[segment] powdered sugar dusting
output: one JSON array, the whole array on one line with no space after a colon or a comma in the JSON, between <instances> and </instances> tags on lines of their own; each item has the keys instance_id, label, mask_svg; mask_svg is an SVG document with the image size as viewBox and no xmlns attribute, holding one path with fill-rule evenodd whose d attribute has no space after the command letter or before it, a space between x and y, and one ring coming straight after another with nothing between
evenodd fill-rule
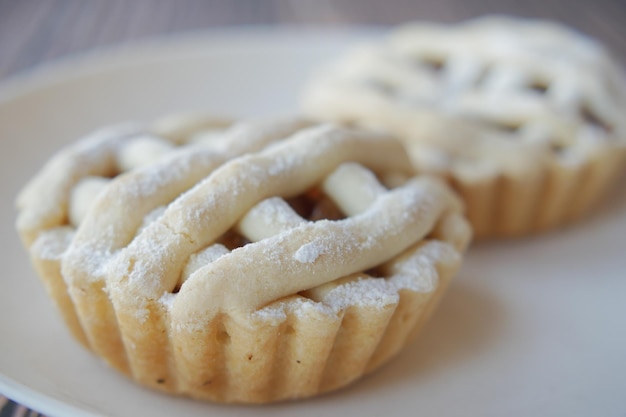
<instances>
[{"instance_id":1,"label":"powdered sugar dusting","mask_svg":"<svg viewBox=\"0 0 626 417\"><path fill-rule=\"evenodd\" d=\"M154 209L145 216L140 227L138 231L138 234L146 228L152 223L161 217L165 211L167 207L165 206L160 206Z\"/></svg>"},{"instance_id":2,"label":"powdered sugar dusting","mask_svg":"<svg viewBox=\"0 0 626 417\"><path fill-rule=\"evenodd\" d=\"M304 221L300 216L296 214L292 208L281 198L274 197L262 201L256 205L248 212L247 216L252 216L262 218L272 222L276 222L289 227L296 227Z\"/></svg>"},{"instance_id":3,"label":"powdered sugar dusting","mask_svg":"<svg viewBox=\"0 0 626 417\"><path fill-rule=\"evenodd\" d=\"M41 253L57 260L68 253L68 267L75 267L94 279L107 279L106 286L113 301L123 297L134 306L135 318L141 322L150 319L150 304L155 300L167 310L176 304L177 295L172 293L188 277L229 252L223 245L211 245L186 259L187 255L202 246L194 232L201 230L210 221L229 229L238 218L225 216L226 221L220 222L220 209L229 205L221 203L232 196L240 196L263 185L271 176L280 176L278 183L289 182L304 163L312 173L318 167L307 159L314 156L332 155L333 144L341 141L346 134L325 126L301 134L310 137L306 147L298 142L288 142L282 147L235 159L216 174L200 180L192 174L197 158L207 158L207 165L216 166L229 155L218 155L200 146L171 152L160 161L117 180L123 198L129 201L152 196L180 179L192 188L169 205L168 218L159 221L166 207L157 207L146 215L136 237L127 247L120 250L107 250L107 241L116 231L116 222L106 222L97 229L98 239L71 245L73 230L42 245ZM428 255L423 254L405 263L389 278L361 278L332 285L321 302L301 297L297 292L302 288L311 287L336 279L339 275L366 268L397 255L384 242L400 251L412 244L403 229L425 211L438 212L437 198L431 203L425 197L429 193L427 187L398 191L399 196L382 188L372 173L368 171L359 191L371 197L366 212L338 221L322 220L314 223L303 220L283 199L268 199L247 212L265 218L264 223L280 224L272 244L259 244L256 254L247 246L251 261L261 258L279 273L272 272L264 282L265 276L252 276L259 284L243 279L237 290L272 291L271 285L277 285L280 300L251 314L258 319L272 321L323 313L342 317L341 311L352 306L385 306L399 302L398 288L418 288L414 277L438 275ZM281 273L300 279L297 290L284 290ZM283 191L287 197L301 191L294 184L308 184L304 188L311 186L307 176L292 182L292 189ZM155 154L159 153L161 145L150 138L136 139L154 146ZM250 275L259 274L256 262L251 264ZM240 263L229 267L226 276L230 280L230 272L240 267ZM193 194L206 185L208 191L200 196ZM307 154L308 146L316 141L321 142ZM295 235L299 240L290 240L295 229L301 229ZM190 286L190 282L180 287L184 291ZM165 202L157 199L152 207ZM216 305L221 294L214 294ZM208 275L196 277L201 280L207 279ZM213 235L206 242L215 242ZM282 253L277 247L289 249ZM193 188L189 177L197 184ZM235 210L244 209L241 203ZM193 200L202 200L197 206Z\"/></svg>"},{"instance_id":4,"label":"powdered sugar dusting","mask_svg":"<svg viewBox=\"0 0 626 417\"><path fill-rule=\"evenodd\" d=\"M66 214L63 208L66 206L70 191L77 179L90 175L106 175L114 169L111 157L119 148L124 141L141 132L141 128L134 124L124 124L103 129L93 133L71 147L66 148L57 153L28 184L19 195L17 203L20 210L18 221L19 230L37 229L49 225L52 219L59 222L63 220Z\"/></svg>"},{"instance_id":5,"label":"powdered sugar dusting","mask_svg":"<svg viewBox=\"0 0 626 417\"><path fill-rule=\"evenodd\" d=\"M281 153L274 159L274 163L270 165L267 172L270 176L274 176L279 175L287 171L292 169L303 162L302 154L290 153Z\"/></svg>"},{"instance_id":6,"label":"powdered sugar dusting","mask_svg":"<svg viewBox=\"0 0 626 417\"><path fill-rule=\"evenodd\" d=\"M172 154L172 155L163 159L157 163L148 167L142 176L137 181L127 182L125 185L126 192L130 195L139 198L149 196L153 194L167 184L175 181L188 175L190 168L190 160L195 154L182 150Z\"/></svg>"},{"instance_id":7,"label":"powdered sugar dusting","mask_svg":"<svg viewBox=\"0 0 626 417\"><path fill-rule=\"evenodd\" d=\"M41 233L31 248L31 253L38 258L48 260L60 260L69 246L76 231L71 227L61 227L59 228L51 229Z\"/></svg>"},{"instance_id":8,"label":"powdered sugar dusting","mask_svg":"<svg viewBox=\"0 0 626 417\"><path fill-rule=\"evenodd\" d=\"M214 244L190 256L181 276L181 283L186 281L193 273L223 256L229 253L229 251L223 244Z\"/></svg>"},{"instance_id":9,"label":"powdered sugar dusting","mask_svg":"<svg viewBox=\"0 0 626 417\"><path fill-rule=\"evenodd\" d=\"M360 278L357 280L348 282L338 286L332 290L324 297L323 302L336 309L341 310L353 305L356 306L370 306L383 307L392 304L397 304L399 301L398 291L384 279L378 278Z\"/></svg>"},{"instance_id":10,"label":"powdered sugar dusting","mask_svg":"<svg viewBox=\"0 0 626 417\"><path fill-rule=\"evenodd\" d=\"M294 253L293 258L297 261L303 263L313 263L319 257L323 254L328 252L329 248L320 241L315 241L306 244L302 246Z\"/></svg>"},{"instance_id":11,"label":"powdered sugar dusting","mask_svg":"<svg viewBox=\"0 0 626 417\"><path fill-rule=\"evenodd\" d=\"M176 294L168 292L164 292L162 296L159 298L159 302L167 309L169 310L173 304L176 298Z\"/></svg>"},{"instance_id":12,"label":"powdered sugar dusting","mask_svg":"<svg viewBox=\"0 0 626 417\"><path fill-rule=\"evenodd\" d=\"M329 316L337 316L338 312L337 310L325 304L301 297L296 297L285 300L282 300L271 304L261 309L254 311L251 315L252 319L264 321L276 325L281 323L287 320L288 315L292 314L301 318L311 314L320 313Z\"/></svg>"},{"instance_id":13,"label":"powdered sugar dusting","mask_svg":"<svg viewBox=\"0 0 626 417\"><path fill-rule=\"evenodd\" d=\"M108 262L116 256L119 252L114 253L110 251L102 249L94 245L77 245L72 242L68 248L63 260L64 264L69 268L77 270L82 270L88 273L88 276L94 279L97 279L105 275L108 267Z\"/></svg>"}]
</instances>

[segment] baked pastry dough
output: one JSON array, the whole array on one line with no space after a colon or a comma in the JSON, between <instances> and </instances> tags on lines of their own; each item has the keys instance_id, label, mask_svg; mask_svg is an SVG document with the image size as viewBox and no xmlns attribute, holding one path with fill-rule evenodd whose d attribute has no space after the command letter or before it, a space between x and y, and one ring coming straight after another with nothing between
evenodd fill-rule
<instances>
[{"instance_id":1,"label":"baked pastry dough","mask_svg":"<svg viewBox=\"0 0 626 417\"><path fill-rule=\"evenodd\" d=\"M76 337L114 367L144 385L167 392L220 401L258 403L310 396L343 386L391 358L423 324L457 268L470 235L458 198L440 180L428 177L410 178L410 162L401 144L383 136L291 119L242 123L224 131L225 124L199 118L183 118L148 129L129 125L103 130L60 152L20 194L18 228L36 267Z\"/></svg>"},{"instance_id":2,"label":"baked pastry dough","mask_svg":"<svg viewBox=\"0 0 626 417\"><path fill-rule=\"evenodd\" d=\"M356 48L313 80L306 91L303 104L306 113L324 120L340 121L390 131L404 139L414 164L420 172L438 173L446 177L466 201L468 217L478 237L520 235L559 226L581 216L605 193L623 167L626 154L626 77L602 46L587 37L555 23L499 17L488 17L453 26L424 23L415 23L395 30L384 41Z\"/></svg>"}]
</instances>

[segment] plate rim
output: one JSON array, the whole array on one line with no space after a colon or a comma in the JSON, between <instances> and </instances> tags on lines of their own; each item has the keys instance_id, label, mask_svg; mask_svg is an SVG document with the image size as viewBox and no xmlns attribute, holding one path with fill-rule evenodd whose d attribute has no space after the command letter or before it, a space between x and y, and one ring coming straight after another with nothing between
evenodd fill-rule
<instances>
[{"instance_id":1,"label":"plate rim","mask_svg":"<svg viewBox=\"0 0 626 417\"><path fill-rule=\"evenodd\" d=\"M49 396L20 383L0 373L0 393L9 400L44 415L48 417L105 417L102 415L93 413Z\"/></svg>"}]
</instances>

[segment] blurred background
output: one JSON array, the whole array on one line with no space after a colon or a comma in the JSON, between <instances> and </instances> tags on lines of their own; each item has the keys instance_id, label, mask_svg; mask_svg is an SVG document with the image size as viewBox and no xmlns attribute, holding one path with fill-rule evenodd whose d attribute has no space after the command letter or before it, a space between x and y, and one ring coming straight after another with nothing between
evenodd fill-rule
<instances>
[{"instance_id":1,"label":"blurred background","mask_svg":"<svg viewBox=\"0 0 626 417\"><path fill-rule=\"evenodd\" d=\"M538 17L554 19L584 31L606 44L622 61L626 61L626 38L623 31L626 21L626 1L621 0L356 0L0 0L0 79L51 60L99 47L109 46L162 35L220 27L244 25L275 25L280 24L317 26L392 25L415 19L454 22L490 13L504 13L527 17Z\"/></svg>"},{"instance_id":2,"label":"blurred background","mask_svg":"<svg viewBox=\"0 0 626 417\"><path fill-rule=\"evenodd\" d=\"M50 61L100 48L113 46L154 37L193 31L248 25L279 25L331 27L348 27L358 25L389 26L416 19L452 23L486 14L500 13L519 16L554 19L585 32L607 45L622 63L626 62L626 0L620 0L340 0L0 0L0 81ZM9 401L0 395L0 416L38 415L21 406Z\"/></svg>"}]
</instances>

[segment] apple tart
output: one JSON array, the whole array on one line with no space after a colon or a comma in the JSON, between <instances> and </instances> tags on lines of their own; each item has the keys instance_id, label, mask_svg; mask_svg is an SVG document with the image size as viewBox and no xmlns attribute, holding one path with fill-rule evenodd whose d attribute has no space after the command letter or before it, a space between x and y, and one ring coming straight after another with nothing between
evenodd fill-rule
<instances>
[{"instance_id":1,"label":"apple tart","mask_svg":"<svg viewBox=\"0 0 626 417\"><path fill-rule=\"evenodd\" d=\"M516 236L554 228L578 218L599 200L623 169L626 152L626 79L622 70L602 46L590 38L556 23L500 17L488 17L456 25L413 23L395 30L383 41L356 48L313 79L304 94L303 106L306 113L320 119L351 123L364 127L391 131L403 140L418 171L438 174L446 178L465 200L469 219L477 237Z\"/></svg>"},{"instance_id":2,"label":"apple tart","mask_svg":"<svg viewBox=\"0 0 626 417\"><path fill-rule=\"evenodd\" d=\"M342 387L391 359L424 323L458 268L471 233L459 199L439 178L415 175L403 145L385 136L290 118L244 122L233 125L200 117L184 117L148 126L122 125L100 131L58 153L26 187L18 199L18 228L38 272L77 340L140 384L165 392L222 402L260 403L311 396Z\"/></svg>"}]
</instances>

